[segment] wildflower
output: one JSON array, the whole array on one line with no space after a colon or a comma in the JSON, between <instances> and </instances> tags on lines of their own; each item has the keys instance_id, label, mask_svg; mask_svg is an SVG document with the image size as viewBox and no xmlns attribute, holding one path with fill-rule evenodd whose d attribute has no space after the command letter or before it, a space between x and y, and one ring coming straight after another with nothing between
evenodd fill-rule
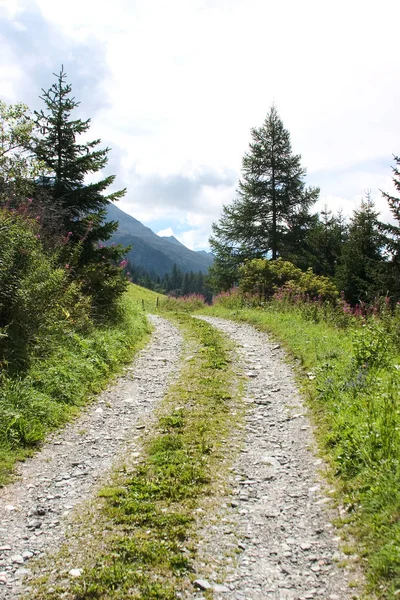
<instances>
[{"instance_id":1,"label":"wildflower","mask_svg":"<svg viewBox=\"0 0 400 600\"><path fill-rule=\"evenodd\" d=\"M69 263L68 265L67 263L65 266L66 269L69 269L70 267Z\"/></svg>"},{"instance_id":2,"label":"wildflower","mask_svg":"<svg viewBox=\"0 0 400 600\"><path fill-rule=\"evenodd\" d=\"M28 198L27 202L29 203L29 204L33 202L33 199L32 198Z\"/></svg>"},{"instance_id":3,"label":"wildflower","mask_svg":"<svg viewBox=\"0 0 400 600\"><path fill-rule=\"evenodd\" d=\"M38 239L40 239L41 236L39 235L41 234L37 234L36 237Z\"/></svg>"},{"instance_id":4,"label":"wildflower","mask_svg":"<svg viewBox=\"0 0 400 600\"><path fill-rule=\"evenodd\" d=\"M37 215L36 218L37 221L39 221L41 217L39 216L41 215Z\"/></svg>"},{"instance_id":5,"label":"wildflower","mask_svg":"<svg viewBox=\"0 0 400 600\"><path fill-rule=\"evenodd\" d=\"M67 234L67 238L68 237L72 236L72 232L68 232Z\"/></svg>"}]
</instances>

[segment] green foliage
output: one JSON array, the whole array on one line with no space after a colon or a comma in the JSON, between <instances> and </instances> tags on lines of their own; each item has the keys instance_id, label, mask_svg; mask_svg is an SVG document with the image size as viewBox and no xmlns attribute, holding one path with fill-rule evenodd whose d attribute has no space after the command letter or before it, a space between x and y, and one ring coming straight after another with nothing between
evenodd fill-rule
<instances>
[{"instance_id":1,"label":"green foliage","mask_svg":"<svg viewBox=\"0 0 400 600\"><path fill-rule=\"evenodd\" d=\"M34 121L28 107L24 104L20 103L8 105L0 99L0 202L7 202L12 197L19 199L28 197L33 191L33 179L44 166L27 152L26 148L35 129Z\"/></svg>"},{"instance_id":2,"label":"green foliage","mask_svg":"<svg viewBox=\"0 0 400 600\"><path fill-rule=\"evenodd\" d=\"M90 120L73 119L72 114L79 104L72 95L72 86L66 82L66 75L62 68L54 83L48 91L43 90L43 100L46 111L35 112L36 123L41 135L32 136L27 145L36 158L45 165L47 172L36 185L39 191L44 189L58 207L62 220L60 235L69 235L68 246L79 246L79 253L74 254L76 261L72 272L75 277L83 281L83 289L92 299L96 315L112 310L125 289L123 273L118 266L123 256L128 249L121 246L106 246L102 242L108 241L117 228L118 222L105 222L106 209L109 202L119 200L127 190L122 190L105 195L105 191L115 180L115 176L108 176L96 182L86 183L87 175L102 171L107 164L110 148L98 149L101 140L83 142L82 136L86 135L90 127ZM72 262L61 254L61 265Z\"/></svg>"},{"instance_id":3,"label":"green foliage","mask_svg":"<svg viewBox=\"0 0 400 600\"><path fill-rule=\"evenodd\" d=\"M166 274L162 279L154 274L133 265L128 261L125 270L131 281L158 292L176 297L187 296L194 294L204 296L207 301L211 301L211 293L208 284L208 278L204 275L202 271L194 272L192 271L183 273L178 266L174 264L171 272Z\"/></svg>"},{"instance_id":4,"label":"green foliage","mask_svg":"<svg viewBox=\"0 0 400 600\"><path fill-rule=\"evenodd\" d=\"M160 304L160 308L165 311L172 312L182 312L191 313L204 307L205 305L205 298L200 295L193 294L176 298L172 296L162 298Z\"/></svg>"},{"instance_id":5,"label":"green foliage","mask_svg":"<svg viewBox=\"0 0 400 600\"><path fill-rule=\"evenodd\" d=\"M298 283L298 289L303 295L311 299L317 299L321 302L327 302L333 305L337 302L339 295L338 291L334 283L327 277L319 275L315 275L310 267L305 273L302 273Z\"/></svg>"},{"instance_id":6,"label":"green foliage","mask_svg":"<svg viewBox=\"0 0 400 600\"><path fill-rule=\"evenodd\" d=\"M383 238L379 231L378 216L371 195L367 194L366 198L362 200L360 208L355 210L350 222L347 239L343 246L341 260L336 270L335 280L339 289L344 291L346 300L353 305L361 301L370 302L377 296L385 294L386 290L380 276L380 269L383 262L382 252Z\"/></svg>"},{"instance_id":7,"label":"green foliage","mask_svg":"<svg viewBox=\"0 0 400 600\"><path fill-rule=\"evenodd\" d=\"M334 304L338 298L338 292L334 284L327 277L315 275L310 268L305 273L291 263L280 259L273 261L261 259L254 259L245 263L239 270L239 286L244 295L257 296L260 301L270 299L275 293L281 297L285 296L286 300L299 296L311 299L317 299L321 301L328 301Z\"/></svg>"},{"instance_id":8,"label":"green foliage","mask_svg":"<svg viewBox=\"0 0 400 600\"><path fill-rule=\"evenodd\" d=\"M272 296L274 288L272 268L269 261L262 259L254 259L247 262L239 268L239 287L244 294L257 295L260 300L266 300L266 298Z\"/></svg>"},{"instance_id":9,"label":"green foliage","mask_svg":"<svg viewBox=\"0 0 400 600\"><path fill-rule=\"evenodd\" d=\"M89 308L89 300L82 295L79 284L70 280L66 270L56 266L56 257L48 255L43 249L36 223L26 218L3 209L0 213L0 334L0 361L12 371L26 369L33 356L44 355L51 344L51 339L67 333L72 330L86 329L90 327Z\"/></svg>"},{"instance_id":10,"label":"green foliage","mask_svg":"<svg viewBox=\"0 0 400 600\"><path fill-rule=\"evenodd\" d=\"M394 348L385 326L376 318L372 317L359 327L354 329L352 338L353 338L354 359L356 366L370 369L375 368L386 367L390 363Z\"/></svg>"},{"instance_id":11,"label":"green foliage","mask_svg":"<svg viewBox=\"0 0 400 600\"><path fill-rule=\"evenodd\" d=\"M386 224L380 224L380 230L385 236L384 241L385 247L389 254L390 258L387 265L387 269L384 275L385 283L390 294L398 301L400 300L400 198L384 192L381 193L388 202L394 222ZM395 165L392 169L393 173L393 183L397 192L400 193L400 156L394 156Z\"/></svg>"},{"instance_id":12,"label":"green foliage","mask_svg":"<svg viewBox=\"0 0 400 600\"><path fill-rule=\"evenodd\" d=\"M225 309L236 310L243 308L245 304L242 293L240 292L239 288L232 288L225 292L221 292L213 298L213 306L220 307Z\"/></svg>"},{"instance_id":13,"label":"green foliage","mask_svg":"<svg viewBox=\"0 0 400 600\"><path fill-rule=\"evenodd\" d=\"M343 246L347 239L347 226L343 214L339 211L337 215L333 215L326 205L320 213L317 220L309 229L307 233L307 253L308 264L316 274L333 277L337 268L341 261Z\"/></svg>"}]
</instances>

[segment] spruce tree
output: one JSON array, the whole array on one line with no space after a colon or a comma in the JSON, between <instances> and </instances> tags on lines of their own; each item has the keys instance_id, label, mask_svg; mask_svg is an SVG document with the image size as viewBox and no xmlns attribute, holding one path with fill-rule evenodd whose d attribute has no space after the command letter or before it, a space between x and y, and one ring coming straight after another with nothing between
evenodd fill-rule
<instances>
[{"instance_id":1,"label":"spruce tree","mask_svg":"<svg viewBox=\"0 0 400 600\"><path fill-rule=\"evenodd\" d=\"M384 235L385 246L389 255L389 260L387 264L386 283L387 291L396 301L400 300L400 197L396 197L382 191L383 195L387 200L394 219L396 223L386 224L380 224L381 230ZM392 167L393 173L393 182L396 189L400 194L400 156L394 156L396 166Z\"/></svg>"},{"instance_id":2,"label":"spruce tree","mask_svg":"<svg viewBox=\"0 0 400 600\"><path fill-rule=\"evenodd\" d=\"M189 294L192 290L190 288L190 277L189 273L185 273L182 280L182 295L185 296Z\"/></svg>"},{"instance_id":3,"label":"spruce tree","mask_svg":"<svg viewBox=\"0 0 400 600\"><path fill-rule=\"evenodd\" d=\"M346 237L347 228L343 214L339 211L337 215L333 215L326 205L318 216L318 219L314 226L310 228L307 237L309 247L310 259L310 265L316 274L333 277L340 263L342 250Z\"/></svg>"},{"instance_id":4,"label":"spruce tree","mask_svg":"<svg viewBox=\"0 0 400 600\"><path fill-rule=\"evenodd\" d=\"M37 159L45 166L46 175L39 179L38 188L45 188L51 197L51 201L58 207L61 214L61 230L57 233L68 236L68 248L80 245L75 271L75 275L84 280L85 290L94 298L95 303L107 306L122 292L125 286L119 275L117 266L126 250L120 246L107 246L102 243L108 241L118 226L118 222L105 222L106 208L109 202L120 199L125 193L125 189L108 194L103 192L115 181L115 176L111 175L94 182L87 182L87 176L101 171L107 165L109 148L99 148L101 141L97 139L89 142L82 141L82 137L90 129L90 119L73 118L72 114L80 104L72 95L72 86L65 81L67 77L62 66L54 84L40 97L45 105L44 110L35 111L36 124L41 134L30 141L29 148Z\"/></svg>"},{"instance_id":5,"label":"spruce tree","mask_svg":"<svg viewBox=\"0 0 400 600\"><path fill-rule=\"evenodd\" d=\"M36 123L41 135L34 137L30 144L30 148L38 159L46 166L48 175L40 183L50 189L53 198L59 205L63 213L64 227L65 231L72 231L72 242L87 233L88 225L92 224L89 237L91 241L107 241L118 227L116 223L103 223L106 208L109 202L120 199L126 193L125 189L105 195L104 191L114 182L116 176L110 175L96 182L86 183L87 176L100 171L107 165L110 148L97 148L102 141L98 139L88 142L82 142L79 138L89 130L91 120L73 119L71 114L80 104L72 95L72 85L65 82L67 77L62 67L55 83L46 91L42 89L43 94L40 98L45 103L45 110L35 111Z\"/></svg>"},{"instance_id":6,"label":"spruce tree","mask_svg":"<svg viewBox=\"0 0 400 600\"><path fill-rule=\"evenodd\" d=\"M384 266L384 260L382 255L383 239L379 229L378 213L375 209L375 204L369 192L362 201L359 209L355 210L349 224L347 239L343 246L340 266L336 269L335 279L338 289L344 292L346 300L352 304L372 301L375 297L386 293L382 286L381 273Z\"/></svg>"},{"instance_id":7,"label":"spruce tree","mask_svg":"<svg viewBox=\"0 0 400 600\"><path fill-rule=\"evenodd\" d=\"M210 243L216 258L214 276L226 266L231 272L243 258L270 257L274 260L285 252L285 237L300 217L303 221L311 205L318 197L319 189L305 186L306 171L300 164L301 157L292 153L290 135L283 125L276 108L272 106L262 126L252 129L249 150L244 156L242 166L242 174L234 203L229 206L225 206L219 223L214 225ZM220 254L222 262L219 266Z\"/></svg>"}]
</instances>

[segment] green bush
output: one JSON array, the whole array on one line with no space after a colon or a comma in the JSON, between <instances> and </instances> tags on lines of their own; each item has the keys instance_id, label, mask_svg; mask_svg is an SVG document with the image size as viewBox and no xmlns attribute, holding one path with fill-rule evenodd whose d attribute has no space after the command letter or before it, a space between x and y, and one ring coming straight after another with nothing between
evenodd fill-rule
<instances>
[{"instance_id":1,"label":"green bush","mask_svg":"<svg viewBox=\"0 0 400 600\"><path fill-rule=\"evenodd\" d=\"M261 301L266 301L276 294L286 300L290 300L298 297L311 300L328 301L334 304L338 301L339 295L334 283L327 277L315 275L310 268L305 273L289 262L280 259L273 261L262 259L254 259L247 262L239 269L240 279L239 288L246 297L256 296Z\"/></svg>"},{"instance_id":2,"label":"green bush","mask_svg":"<svg viewBox=\"0 0 400 600\"><path fill-rule=\"evenodd\" d=\"M30 219L3 209L0 213L0 362L10 370L26 369L33 354L45 353L53 336L65 331L84 329L90 327L89 309L90 300L82 294L79 283L71 281L68 271L57 266L55 257L44 251L36 224Z\"/></svg>"},{"instance_id":3,"label":"green bush","mask_svg":"<svg viewBox=\"0 0 400 600\"><path fill-rule=\"evenodd\" d=\"M122 295L127 289L128 285L128 281L121 268L111 264L107 259L102 262L90 262L82 267L79 272L79 277L82 282L82 290L91 298L92 312L93 317L98 320L115 317L115 313L118 309L119 302Z\"/></svg>"},{"instance_id":4,"label":"green bush","mask_svg":"<svg viewBox=\"0 0 400 600\"><path fill-rule=\"evenodd\" d=\"M375 368L386 367L390 362L392 358L394 349L387 331L382 322L374 317L370 317L362 326L354 329L352 337L353 343L355 363L357 367L370 368Z\"/></svg>"},{"instance_id":5,"label":"green bush","mask_svg":"<svg viewBox=\"0 0 400 600\"><path fill-rule=\"evenodd\" d=\"M297 281L301 278L302 271L289 262L280 259L273 261L262 259L254 259L247 262L239 268L240 288L243 294L257 295L260 300L265 300L271 297L277 289L289 281Z\"/></svg>"}]
</instances>

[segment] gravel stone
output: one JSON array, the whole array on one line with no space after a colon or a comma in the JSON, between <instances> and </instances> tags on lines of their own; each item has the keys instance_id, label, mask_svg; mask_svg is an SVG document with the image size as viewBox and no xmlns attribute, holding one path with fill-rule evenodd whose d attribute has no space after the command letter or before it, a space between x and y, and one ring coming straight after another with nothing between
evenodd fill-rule
<instances>
[{"instance_id":1,"label":"gravel stone","mask_svg":"<svg viewBox=\"0 0 400 600\"><path fill-rule=\"evenodd\" d=\"M206 580L202 579L199 579L194 581L194 586L204 591L207 590L212 589L212 585Z\"/></svg>"}]
</instances>

